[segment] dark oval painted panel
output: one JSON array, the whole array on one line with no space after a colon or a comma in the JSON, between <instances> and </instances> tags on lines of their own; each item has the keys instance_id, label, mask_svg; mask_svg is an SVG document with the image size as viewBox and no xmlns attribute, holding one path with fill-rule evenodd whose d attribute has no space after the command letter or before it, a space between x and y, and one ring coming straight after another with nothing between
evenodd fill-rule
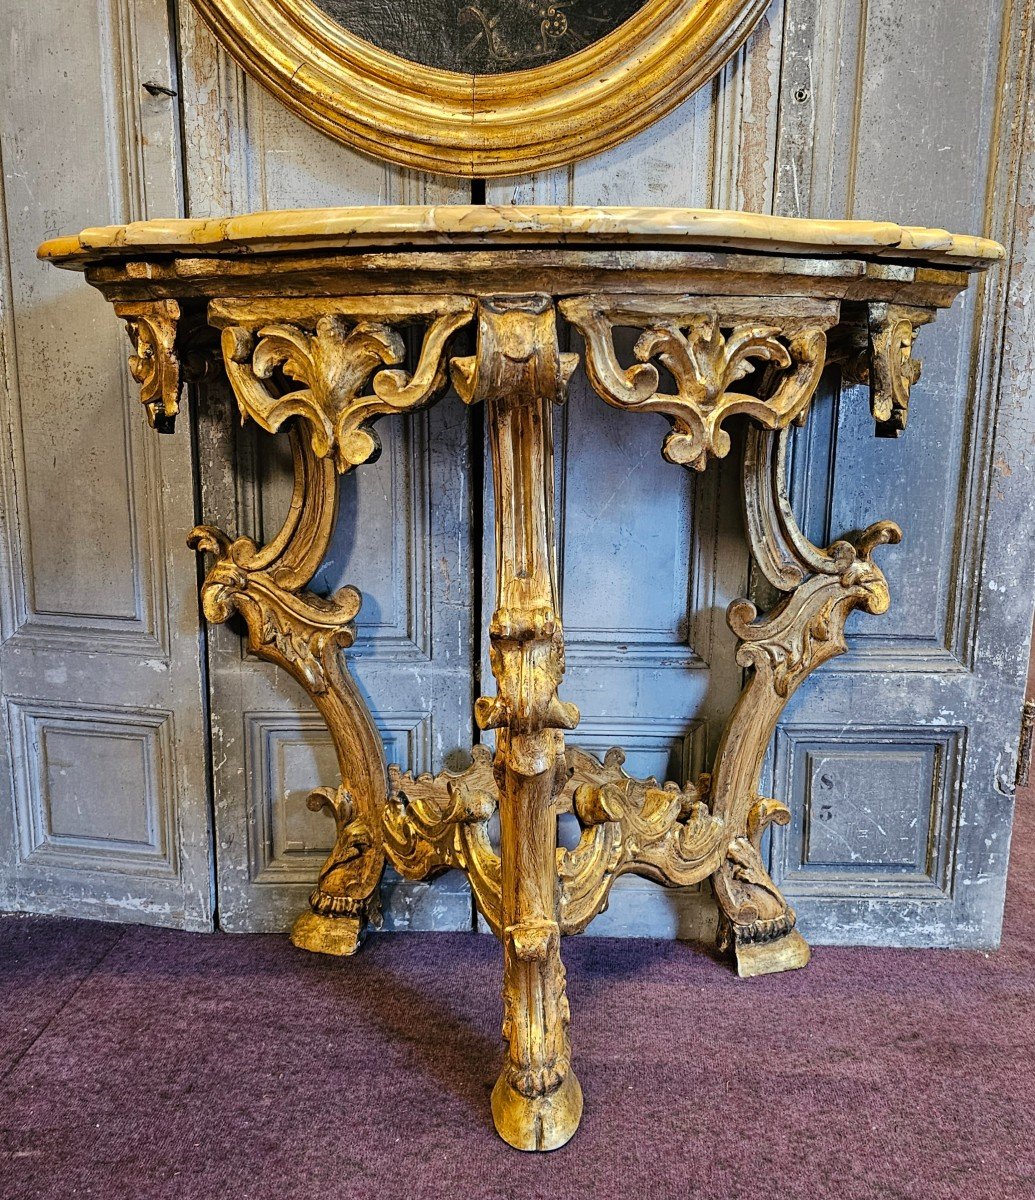
<instances>
[{"instance_id":1,"label":"dark oval painted panel","mask_svg":"<svg viewBox=\"0 0 1035 1200\"><path fill-rule=\"evenodd\" d=\"M386 50L422 65L466 73L495 74L543 65L567 57L606 36L645 5L645 0L438 0L315 0L318 6L350 32Z\"/></svg>"}]
</instances>

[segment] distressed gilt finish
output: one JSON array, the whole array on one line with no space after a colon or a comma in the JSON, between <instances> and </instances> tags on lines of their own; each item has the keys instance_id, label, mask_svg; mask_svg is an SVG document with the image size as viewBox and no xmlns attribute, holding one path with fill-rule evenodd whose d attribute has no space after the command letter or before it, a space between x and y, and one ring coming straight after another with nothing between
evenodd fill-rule
<instances>
[{"instance_id":1,"label":"distressed gilt finish","mask_svg":"<svg viewBox=\"0 0 1035 1200\"><path fill-rule=\"evenodd\" d=\"M651 0L613 32L561 61L505 74L462 74L424 66L379 48L344 29L309 0L194 0L194 5L221 43L245 70L300 117L341 142L412 169L474 177L511 175L558 165L607 150L664 115L712 77L739 48L767 9L770 0Z\"/></svg>"},{"instance_id":2,"label":"distressed gilt finish","mask_svg":"<svg viewBox=\"0 0 1035 1200\"><path fill-rule=\"evenodd\" d=\"M782 222L765 256L762 219L706 214L573 212L569 234L597 246L563 244L564 210L528 211L514 221L456 210L385 210L382 248L369 212L285 216L281 242L274 213L247 219L220 242L204 222L93 232L43 246L41 255L80 270L114 302L136 338L132 368L145 404L171 414L179 398L179 362L213 350L212 331L219 330L222 362L243 418L291 432L297 478L285 526L265 547L202 525L190 544L212 556L201 594L209 620L243 616L251 652L284 668L307 690L326 721L338 752L341 781L313 791L309 807L327 809L336 822L336 843L292 936L299 947L352 954L375 907L384 862L416 880L456 867L467 874L479 909L503 945L505 1066L491 1098L497 1129L513 1146L543 1150L562 1145L577 1128L583 1100L573 1069L560 936L581 931L606 907L614 880L630 872L676 888L711 880L720 915L720 939L743 977L804 966L810 954L792 911L768 872L762 840L767 828L791 819L785 804L760 792L763 759L785 704L813 670L845 650L844 625L852 610L884 613L890 590L872 552L902 535L884 521L823 548L806 539L791 510L784 479L788 428L804 421L826 364L869 380L878 433L900 430L920 367L912 352L916 331L967 284L967 270L1002 257L994 242L880 225ZM576 706L560 696L565 654L554 558L552 407L563 402L580 354L561 350L559 321L581 333L587 378L602 399L619 410L661 412L672 425L662 451L670 461L700 470L732 449L726 422L748 418L743 470L745 527L752 556L778 599L765 613L743 598L727 611L745 681L708 772L689 782L634 778L616 747L601 760L565 742L580 720ZM370 715L343 662L362 599L350 586L327 598L306 590L332 537L339 477L377 455L374 419L431 404L451 380L463 403L485 405L495 499L496 603L488 633L496 693L476 703L477 724L495 735L495 753L477 746L466 772L416 776L386 766ZM558 846L557 817L574 812L582 834L571 850ZM616 349L616 330L636 334L630 365ZM437 250L411 248L430 233Z\"/></svg>"}]
</instances>

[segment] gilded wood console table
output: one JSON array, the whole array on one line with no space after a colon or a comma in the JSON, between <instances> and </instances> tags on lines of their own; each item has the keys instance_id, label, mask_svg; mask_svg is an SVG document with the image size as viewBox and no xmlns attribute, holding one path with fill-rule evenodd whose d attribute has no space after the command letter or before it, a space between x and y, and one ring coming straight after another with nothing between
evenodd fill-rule
<instances>
[{"instance_id":1,"label":"gilded wood console table","mask_svg":"<svg viewBox=\"0 0 1035 1200\"><path fill-rule=\"evenodd\" d=\"M127 324L133 345L130 367L154 427L171 431L185 381L221 361L243 415L270 432L290 428L296 483L285 527L264 547L205 525L191 531L190 545L211 557L202 600L210 621L242 614L251 652L286 669L307 691L327 722L337 750L342 782L313 791L310 808L328 807L337 823L337 841L291 937L301 948L339 954L355 952L386 861L413 880L457 868L467 873L479 909L503 945L505 1066L491 1098L496 1127L515 1148L545 1150L563 1145L579 1125L583 1098L571 1065L561 936L586 929L620 873L633 872L674 887L712 879L723 941L744 976L804 966L810 951L759 853L766 826L789 821L787 807L758 793L762 760L785 702L814 668L845 650L843 627L852 609L884 613L889 590L872 552L901 536L895 524L881 521L826 548L811 545L794 519L783 484L787 428L803 421L826 363L868 384L878 433L902 431L921 364L911 354L917 331L1004 251L988 240L884 223L803 221L704 211L457 207L349 209L262 214L221 221L161 221L93 230L44 244L39 254L60 266L84 271ZM672 423L661 453L696 471L729 452L728 418L750 418L742 477L747 536L757 566L783 599L764 614L745 598L727 612L747 679L708 774L685 786L627 776L617 749L602 761L565 743L580 713L558 694L565 658L554 566L552 413L581 357L561 349L564 323L581 335L583 366L596 393L617 409L663 413ZM497 691L476 704L478 726L495 732L495 754L477 746L465 773L414 776L386 766L381 742L344 661L362 598L349 586L326 598L306 590L329 543L338 508L338 477L377 455L376 419L432 404L451 382L463 403L485 403L495 495L497 602L488 632ZM583 829L575 849L558 847L557 814L572 811ZM616 328L639 333L629 362L615 350ZM459 354L453 340L464 329L474 353ZM490 839L489 820L499 811L499 845ZM413 355L401 334L414 331Z\"/></svg>"}]
</instances>

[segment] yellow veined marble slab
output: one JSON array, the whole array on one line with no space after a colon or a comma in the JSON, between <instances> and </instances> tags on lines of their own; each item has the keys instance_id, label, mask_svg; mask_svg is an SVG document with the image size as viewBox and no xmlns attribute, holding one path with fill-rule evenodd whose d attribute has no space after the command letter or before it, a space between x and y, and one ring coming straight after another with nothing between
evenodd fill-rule
<instances>
[{"instance_id":1,"label":"yellow veined marble slab","mask_svg":"<svg viewBox=\"0 0 1035 1200\"><path fill-rule=\"evenodd\" d=\"M721 248L768 252L904 259L932 265L981 267L1005 257L1004 247L989 239L885 221L814 220L705 209L616 207L612 208L544 206L368 206L262 212L221 219L167 219L85 229L79 235L46 241L38 250L39 257L75 270L100 259L127 257L127 252L221 254L246 251L273 252L345 248L397 248L440 245L631 244Z\"/></svg>"}]
</instances>

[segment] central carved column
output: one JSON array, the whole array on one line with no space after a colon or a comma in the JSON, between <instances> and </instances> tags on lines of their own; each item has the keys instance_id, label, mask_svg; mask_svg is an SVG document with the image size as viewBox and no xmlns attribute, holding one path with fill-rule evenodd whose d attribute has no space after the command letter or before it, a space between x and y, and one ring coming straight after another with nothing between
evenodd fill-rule
<instances>
[{"instance_id":1,"label":"central carved column","mask_svg":"<svg viewBox=\"0 0 1035 1200\"><path fill-rule=\"evenodd\" d=\"M481 729L496 731L494 773L500 796L501 928L504 953L504 1036L508 1044L507 1062L491 1097L496 1128L507 1142L523 1150L547 1150L563 1145L576 1130L582 1111L582 1092L570 1066L569 1011L560 952L560 903L557 864L557 799L566 779L563 730L577 726L578 708L560 700L556 692L565 668L556 583L553 500L552 404L562 401L578 357L559 353L554 308L546 296L510 296L483 301L479 308L477 353L473 358L453 360L456 389L467 403L485 401L491 450L495 508L496 556L496 604L489 631L496 696L478 700L475 715Z\"/></svg>"}]
</instances>

